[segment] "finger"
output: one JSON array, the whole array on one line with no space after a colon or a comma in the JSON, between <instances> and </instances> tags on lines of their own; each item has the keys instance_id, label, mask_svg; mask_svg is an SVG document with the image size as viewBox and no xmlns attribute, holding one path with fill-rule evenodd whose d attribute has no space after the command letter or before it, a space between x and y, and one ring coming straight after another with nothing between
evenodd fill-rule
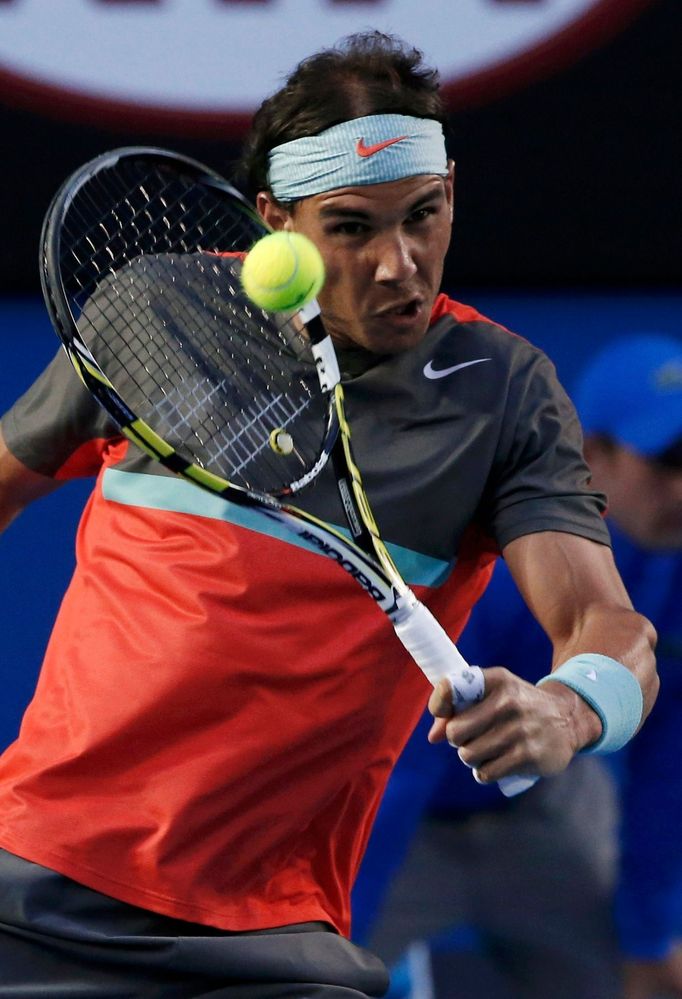
<instances>
[{"instance_id":1,"label":"finger","mask_svg":"<svg viewBox=\"0 0 682 999\"><path fill-rule=\"evenodd\" d=\"M525 754L519 751L517 747L510 747L506 750L493 755L489 758L481 760L474 765L468 763L472 768L476 780L480 783L495 783L504 777L513 776L521 776L529 774L537 775L538 767L530 764Z\"/></svg>"},{"instance_id":2,"label":"finger","mask_svg":"<svg viewBox=\"0 0 682 999\"><path fill-rule=\"evenodd\" d=\"M500 732L488 733L479 739L475 739L471 742L458 745L457 754L464 765L473 770L477 770L494 765L510 753L512 747Z\"/></svg>"},{"instance_id":3,"label":"finger","mask_svg":"<svg viewBox=\"0 0 682 999\"><path fill-rule=\"evenodd\" d=\"M431 695L428 704L428 709L435 718L450 718L454 712L453 703L452 688L450 682L444 678L438 682Z\"/></svg>"},{"instance_id":4,"label":"finger","mask_svg":"<svg viewBox=\"0 0 682 999\"><path fill-rule=\"evenodd\" d=\"M461 744L458 750L458 754L461 760L466 766L478 770L483 769L488 770L490 766L504 765L509 761L524 758L525 754L518 743L514 727L507 725L487 731L481 736L469 742Z\"/></svg>"},{"instance_id":5,"label":"finger","mask_svg":"<svg viewBox=\"0 0 682 999\"><path fill-rule=\"evenodd\" d=\"M445 736L451 745L462 746L485 736L488 731L496 728L501 723L492 706L483 701L468 707L466 711L459 712L446 720L446 727Z\"/></svg>"},{"instance_id":6,"label":"finger","mask_svg":"<svg viewBox=\"0 0 682 999\"><path fill-rule=\"evenodd\" d=\"M518 680L503 668L491 668L486 674L486 695L483 700L472 705L465 711L454 714L447 724L446 737L453 744L462 746L482 737L489 731L503 731L511 724L521 725L524 714L524 707L518 689ZM488 683L488 675L492 675L492 681Z\"/></svg>"},{"instance_id":7,"label":"finger","mask_svg":"<svg viewBox=\"0 0 682 999\"><path fill-rule=\"evenodd\" d=\"M436 718L433 723L427 737L428 741L433 744L440 743L446 739L446 719Z\"/></svg>"}]
</instances>

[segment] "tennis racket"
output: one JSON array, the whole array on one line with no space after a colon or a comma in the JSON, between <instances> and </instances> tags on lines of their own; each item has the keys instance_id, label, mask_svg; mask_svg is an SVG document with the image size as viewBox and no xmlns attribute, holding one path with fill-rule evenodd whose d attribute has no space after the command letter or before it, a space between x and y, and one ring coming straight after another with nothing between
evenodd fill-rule
<instances>
[{"instance_id":1,"label":"tennis racket","mask_svg":"<svg viewBox=\"0 0 682 999\"><path fill-rule=\"evenodd\" d=\"M403 581L379 533L353 456L337 359L315 302L294 314L269 313L253 305L242 291L239 274L245 252L269 230L248 202L220 176L193 160L157 148L114 149L80 168L59 189L47 213L41 239L41 281L49 316L80 379L130 441L175 473L234 504L250 507L291 531L304 544L333 559L360 584L391 621L401 642L434 686L444 675L451 681L455 706L460 709L484 697L483 672L465 661L437 621ZM292 504L289 499L312 482L329 461L333 467L352 538ZM499 781L505 795L529 788L536 778L512 777Z\"/></svg>"}]
</instances>

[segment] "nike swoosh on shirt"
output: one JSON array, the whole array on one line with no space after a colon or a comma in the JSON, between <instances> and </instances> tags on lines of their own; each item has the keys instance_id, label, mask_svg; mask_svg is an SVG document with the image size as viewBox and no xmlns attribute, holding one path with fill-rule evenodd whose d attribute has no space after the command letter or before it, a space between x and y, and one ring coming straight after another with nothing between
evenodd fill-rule
<instances>
[{"instance_id":1,"label":"nike swoosh on shirt","mask_svg":"<svg viewBox=\"0 0 682 999\"><path fill-rule=\"evenodd\" d=\"M373 145L365 146L363 137L358 140L355 151L360 157L369 157L394 144L408 138L404 135L383 141Z\"/></svg>"},{"instance_id":2,"label":"nike swoosh on shirt","mask_svg":"<svg viewBox=\"0 0 682 999\"><path fill-rule=\"evenodd\" d=\"M481 358L461 363L450 367L439 369L433 368L433 362L429 361L423 369L423 373L427 379L433 380L445 377L461 369L491 360L491 358Z\"/></svg>"}]
</instances>

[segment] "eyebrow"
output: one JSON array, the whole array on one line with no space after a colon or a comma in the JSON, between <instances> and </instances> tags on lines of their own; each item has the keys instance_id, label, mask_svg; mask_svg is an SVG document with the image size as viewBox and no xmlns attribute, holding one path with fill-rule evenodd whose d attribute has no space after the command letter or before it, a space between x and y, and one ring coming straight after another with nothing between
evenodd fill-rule
<instances>
[{"instance_id":1,"label":"eyebrow","mask_svg":"<svg viewBox=\"0 0 682 999\"><path fill-rule=\"evenodd\" d=\"M319 214L321 218L353 218L365 220L370 220L372 216L367 212L360 209L355 209L340 207L330 205L321 208ZM415 202L408 207L406 214L408 215L436 199L444 198L444 192L441 186L433 188L430 192L417 198Z\"/></svg>"}]
</instances>

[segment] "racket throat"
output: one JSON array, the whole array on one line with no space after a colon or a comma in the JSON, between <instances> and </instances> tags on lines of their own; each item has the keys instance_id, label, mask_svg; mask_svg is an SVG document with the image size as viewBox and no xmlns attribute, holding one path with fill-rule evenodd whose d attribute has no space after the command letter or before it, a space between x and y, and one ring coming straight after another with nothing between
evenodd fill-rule
<instances>
[{"instance_id":1,"label":"racket throat","mask_svg":"<svg viewBox=\"0 0 682 999\"><path fill-rule=\"evenodd\" d=\"M337 486L344 512L349 528L354 539L366 545L371 543L371 537L370 533L361 520L357 513L353 497L352 486L347 477L340 475L337 479Z\"/></svg>"},{"instance_id":2,"label":"racket throat","mask_svg":"<svg viewBox=\"0 0 682 999\"><path fill-rule=\"evenodd\" d=\"M337 487L346 520L354 542L381 565L382 569L397 583L399 578L391 559L377 533L373 518L368 522L370 516L368 504L358 480L347 473L346 463L341 461L337 453L333 457L337 481Z\"/></svg>"}]
</instances>

